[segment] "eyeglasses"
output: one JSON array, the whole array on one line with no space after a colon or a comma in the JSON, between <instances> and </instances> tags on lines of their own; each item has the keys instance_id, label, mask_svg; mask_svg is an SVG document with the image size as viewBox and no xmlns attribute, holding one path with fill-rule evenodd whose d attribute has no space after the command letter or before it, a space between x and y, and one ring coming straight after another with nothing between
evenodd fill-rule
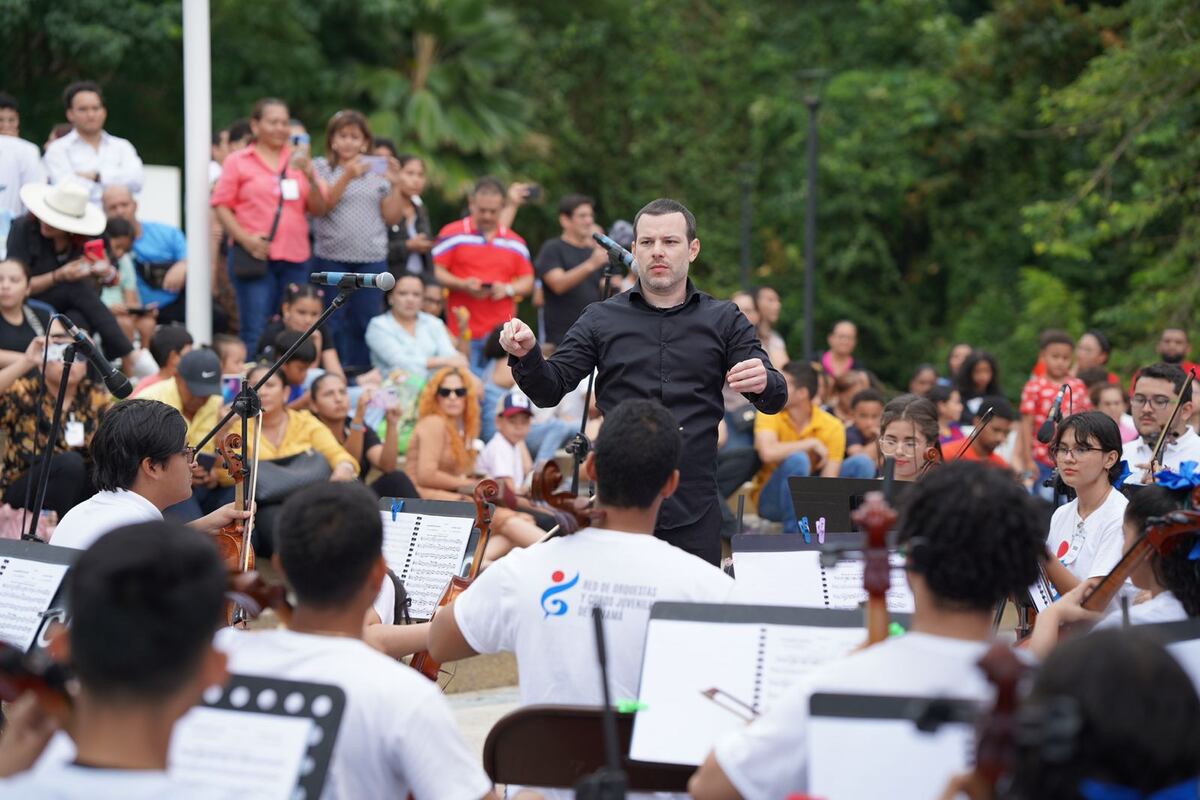
<instances>
[{"instance_id":1,"label":"eyeglasses","mask_svg":"<svg viewBox=\"0 0 1200 800\"><path fill-rule=\"evenodd\" d=\"M1134 407L1142 407L1148 404L1152 405L1155 409L1160 410L1165 409L1171 402L1173 398L1165 395L1158 395L1148 396L1140 394L1134 394L1131 398L1131 405Z\"/></svg>"},{"instance_id":2,"label":"eyeglasses","mask_svg":"<svg viewBox=\"0 0 1200 800\"><path fill-rule=\"evenodd\" d=\"M448 398L452 396L462 398L466 396L468 392L467 388L463 387L464 388L437 388L437 395L442 398Z\"/></svg>"},{"instance_id":3,"label":"eyeglasses","mask_svg":"<svg viewBox=\"0 0 1200 800\"><path fill-rule=\"evenodd\" d=\"M187 464L191 464L194 463L197 450L192 446L185 446L180 452L184 457Z\"/></svg>"},{"instance_id":4,"label":"eyeglasses","mask_svg":"<svg viewBox=\"0 0 1200 800\"><path fill-rule=\"evenodd\" d=\"M909 439L902 442L894 437L884 436L878 440L879 449L885 455L893 455L897 453L902 453L915 456L917 448L917 444L915 440Z\"/></svg>"},{"instance_id":5,"label":"eyeglasses","mask_svg":"<svg viewBox=\"0 0 1200 800\"><path fill-rule=\"evenodd\" d=\"M1083 445L1078 445L1070 447L1060 445L1049 450L1051 455L1056 461L1069 455L1071 459L1077 461L1082 459L1089 453L1094 451L1099 452L1102 448Z\"/></svg>"}]
</instances>

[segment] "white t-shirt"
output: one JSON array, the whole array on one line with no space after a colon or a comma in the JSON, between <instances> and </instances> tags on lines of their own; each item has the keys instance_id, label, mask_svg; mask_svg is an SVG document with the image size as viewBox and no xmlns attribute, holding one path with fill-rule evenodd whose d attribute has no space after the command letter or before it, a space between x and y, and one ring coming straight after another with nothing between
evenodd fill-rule
<instances>
[{"instance_id":1,"label":"white t-shirt","mask_svg":"<svg viewBox=\"0 0 1200 800\"><path fill-rule=\"evenodd\" d=\"M324 800L392 797L404 798L410 791L417 800L478 800L493 787L477 759L468 750L456 726L449 707L437 686L406 666L382 654L357 639L292 632L285 629L246 631L225 628L218 632L214 643L228 654L230 672L338 685L346 694L346 704L323 796Z\"/></svg>"},{"instance_id":2,"label":"white t-shirt","mask_svg":"<svg viewBox=\"0 0 1200 800\"><path fill-rule=\"evenodd\" d=\"M496 480L508 477L519 492L526 485L529 474L526 464L532 465L532 460L529 456L527 448L523 440L514 445L500 433L496 431L476 460L476 471Z\"/></svg>"},{"instance_id":3,"label":"white t-shirt","mask_svg":"<svg viewBox=\"0 0 1200 800\"><path fill-rule=\"evenodd\" d=\"M570 535L510 553L482 573L454 603L454 617L467 643L478 653L514 652L517 658L521 704L550 703L601 705L602 698L591 610L597 603L606 609L605 625L611 700L637 698L645 636L651 605L657 601L725 602L733 587L733 580L714 566L651 535L587 528Z\"/></svg>"},{"instance_id":4,"label":"white t-shirt","mask_svg":"<svg viewBox=\"0 0 1200 800\"><path fill-rule=\"evenodd\" d=\"M86 549L104 534L116 528L151 521L162 521L162 512L143 496L128 490L102 491L73 508L65 514L52 535L51 544L63 547Z\"/></svg>"},{"instance_id":5,"label":"white t-shirt","mask_svg":"<svg viewBox=\"0 0 1200 800\"><path fill-rule=\"evenodd\" d=\"M1129 607L1129 625L1136 625L1184 621L1188 616L1181 602L1169 591L1163 591L1149 600ZM1097 623L1093 630L1122 627L1124 623L1123 612L1118 608L1107 615Z\"/></svg>"},{"instance_id":6,"label":"white t-shirt","mask_svg":"<svg viewBox=\"0 0 1200 800\"><path fill-rule=\"evenodd\" d=\"M1168 440L1163 449L1163 466L1176 472L1182 462L1189 461L1200 461L1200 437L1189 425L1176 441ZM1140 436L1124 444L1122 455L1122 459L1126 461L1132 474L1125 481L1131 484L1141 484L1143 470L1138 468L1136 464L1148 464L1153 454L1152 445Z\"/></svg>"},{"instance_id":7,"label":"white t-shirt","mask_svg":"<svg viewBox=\"0 0 1200 800\"><path fill-rule=\"evenodd\" d=\"M1124 549L1123 522L1127 499L1120 491L1111 488L1104 502L1084 520L1079 517L1077 498L1056 509L1051 521L1047 542L1050 554L1059 559L1077 579L1084 580L1090 577L1107 575L1122 557Z\"/></svg>"},{"instance_id":8,"label":"white t-shirt","mask_svg":"<svg viewBox=\"0 0 1200 800\"><path fill-rule=\"evenodd\" d=\"M211 788L201 788L172 777L162 771L103 769L64 764L64 765L26 772L7 780L0 780L0 797L20 798L24 800L51 800L158 800L165 797L174 800L211 800L227 795L215 794Z\"/></svg>"},{"instance_id":9,"label":"white t-shirt","mask_svg":"<svg viewBox=\"0 0 1200 800\"><path fill-rule=\"evenodd\" d=\"M816 692L837 692L897 696L937 697L987 701L993 693L977 663L990 643L963 640L912 632L885 641L830 664L793 686L768 712L743 729L719 742L713 749L717 762L745 800L776 800L807 789L806 739L810 696Z\"/></svg>"}]
</instances>

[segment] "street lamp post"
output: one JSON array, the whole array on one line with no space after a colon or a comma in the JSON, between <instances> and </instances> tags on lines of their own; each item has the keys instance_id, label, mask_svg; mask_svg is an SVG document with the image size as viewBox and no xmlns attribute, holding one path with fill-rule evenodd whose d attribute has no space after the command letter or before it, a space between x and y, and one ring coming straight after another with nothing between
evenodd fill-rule
<instances>
[{"instance_id":1,"label":"street lamp post","mask_svg":"<svg viewBox=\"0 0 1200 800\"><path fill-rule=\"evenodd\" d=\"M816 120L821 102L820 89L827 74L827 70L815 69L801 72L800 77L806 88L803 100L808 112L808 123L806 149L807 159L806 174L804 255L805 259L804 292L804 318L803 345L805 357L811 360L815 359L814 340L814 306L816 261L815 252L817 196L818 144Z\"/></svg>"}]
</instances>

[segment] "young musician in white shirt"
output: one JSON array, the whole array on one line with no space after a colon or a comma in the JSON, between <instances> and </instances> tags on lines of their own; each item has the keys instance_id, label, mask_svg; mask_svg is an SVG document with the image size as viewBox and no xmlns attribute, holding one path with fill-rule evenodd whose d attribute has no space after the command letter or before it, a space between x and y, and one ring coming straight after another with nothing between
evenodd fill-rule
<instances>
[{"instance_id":1,"label":"young musician in white shirt","mask_svg":"<svg viewBox=\"0 0 1200 800\"><path fill-rule=\"evenodd\" d=\"M1124 444L1123 457L1132 472L1126 482L1134 484L1148 483L1147 475L1154 449L1163 430L1170 420L1174 396L1182 390L1179 412L1163 448L1160 466L1177 471L1183 461L1200 461L1200 438L1188 423L1195 409L1193 398L1193 384L1182 368L1171 364L1159 363L1142 368L1137 374L1130 400L1130 410L1139 436Z\"/></svg>"},{"instance_id":2,"label":"young musician in white shirt","mask_svg":"<svg viewBox=\"0 0 1200 800\"><path fill-rule=\"evenodd\" d=\"M361 483L321 483L292 495L283 506L275 533L276 549L272 561L290 585L296 602L289 629L243 631L229 628L218 633L216 645L228 654L232 672L335 684L345 690L347 701L323 797L327 800L415 796L416 800L475 800L494 797L490 781L462 740L448 706L437 685L361 641L364 616L376 596L387 569L382 553L382 523L375 494Z\"/></svg>"},{"instance_id":3,"label":"young musician in white shirt","mask_svg":"<svg viewBox=\"0 0 1200 800\"><path fill-rule=\"evenodd\" d=\"M603 700L590 610L597 604L604 609L610 684L613 699L637 698L645 634L652 604L659 601L724 602L734 582L716 567L652 535L660 505L678 486L681 439L672 414L655 400L627 400L608 413L593 450L582 469L597 484L596 508L604 514L602 523L507 555L485 570L461 596L434 615L428 650L437 661L448 662L482 653L508 651L517 654L521 704L552 703L599 705Z\"/></svg>"},{"instance_id":4,"label":"young musician in white shirt","mask_svg":"<svg viewBox=\"0 0 1200 800\"><path fill-rule=\"evenodd\" d=\"M1061 422L1048 448L1062 482L1075 491L1076 498L1057 508L1052 518L1046 544L1050 557L1045 566L1047 576L1059 593L1065 595L1081 581L1091 577L1107 575L1120 559L1124 551L1123 523L1127 499L1113 484L1120 474L1122 445L1118 425L1103 412L1088 411L1071 415Z\"/></svg>"},{"instance_id":5,"label":"young musician in white shirt","mask_svg":"<svg viewBox=\"0 0 1200 800\"><path fill-rule=\"evenodd\" d=\"M213 634L221 623L227 574L212 542L205 536L178 523L159 521L116 529L82 553L66 577L73 621L50 647L60 659L70 664L79 681L68 726L76 751L73 763L41 766L0 782L0 797L28 798L149 800L153 798L211 798L213 794L172 777L166 772L169 743L175 722L198 701L206 688L226 681L226 656L213 648ZM24 708L22 715L11 720L0 743L0 751L10 755L22 738L48 729ZM12 760L0 758L8 769Z\"/></svg>"},{"instance_id":6,"label":"young musician in white shirt","mask_svg":"<svg viewBox=\"0 0 1200 800\"><path fill-rule=\"evenodd\" d=\"M976 663L989 646L996 604L1031 585L1044 552L1037 511L1029 494L1002 472L975 462L954 462L931 472L907 490L904 514L898 529L898 543L907 554L906 568L915 606L911 631L831 663L791 688L765 715L716 745L689 783L689 792L699 800L776 800L807 789L807 732L810 697L815 691L986 700L992 692ZM922 764L921 769L936 769L938 765Z\"/></svg>"}]
</instances>

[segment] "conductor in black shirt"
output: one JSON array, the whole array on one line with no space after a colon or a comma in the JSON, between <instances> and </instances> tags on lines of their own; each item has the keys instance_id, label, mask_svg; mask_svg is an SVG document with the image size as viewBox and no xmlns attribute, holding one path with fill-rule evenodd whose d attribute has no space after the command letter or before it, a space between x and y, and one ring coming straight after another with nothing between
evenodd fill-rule
<instances>
[{"instance_id":1,"label":"conductor in black shirt","mask_svg":"<svg viewBox=\"0 0 1200 800\"><path fill-rule=\"evenodd\" d=\"M673 412L683 438L679 490L663 504L655 533L659 537L716 565L720 557L720 503L715 476L718 424L723 416L722 386L726 383L764 413L776 413L784 407L787 397L786 383L770 362L750 323L734 304L697 291L688 277L689 264L700 254L694 217L680 202L660 198L646 205L634 218L634 255L638 262L639 282L629 291L587 307L548 360L543 358L532 329L516 318L504 327L500 338L519 386L539 407L553 406L594 368L598 370L596 385L597 404L602 413L629 398L657 399Z\"/></svg>"}]
</instances>

